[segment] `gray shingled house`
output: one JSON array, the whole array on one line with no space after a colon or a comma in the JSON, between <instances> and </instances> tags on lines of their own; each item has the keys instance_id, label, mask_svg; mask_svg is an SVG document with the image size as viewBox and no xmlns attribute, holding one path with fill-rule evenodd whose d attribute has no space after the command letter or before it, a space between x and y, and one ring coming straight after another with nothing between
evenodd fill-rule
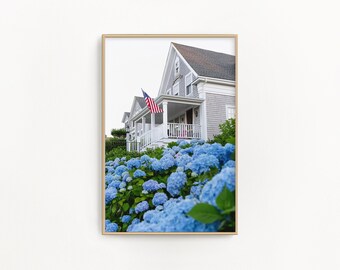
<instances>
[{"instance_id":1,"label":"gray shingled house","mask_svg":"<svg viewBox=\"0 0 340 270\"><path fill-rule=\"evenodd\" d=\"M151 114L146 105L143 97L135 97L130 112L125 112L122 121L127 129L127 150L142 150L148 147L161 146L178 139L190 140L195 139L212 139L214 135L219 134L219 124L223 123L226 119L235 117L235 56L193 47L179 44L171 43L166 62L158 95L154 101L163 109L163 113Z\"/></svg>"}]
</instances>

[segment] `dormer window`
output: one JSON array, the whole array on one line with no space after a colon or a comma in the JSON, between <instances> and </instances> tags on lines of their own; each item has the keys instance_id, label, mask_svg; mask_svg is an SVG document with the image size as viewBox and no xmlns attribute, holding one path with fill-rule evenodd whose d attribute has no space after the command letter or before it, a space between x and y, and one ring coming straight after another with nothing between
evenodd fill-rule
<instances>
[{"instance_id":1,"label":"dormer window","mask_svg":"<svg viewBox=\"0 0 340 270\"><path fill-rule=\"evenodd\" d=\"M186 87L185 91L187 96L188 96L192 94L192 85L193 77L191 72L189 73L185 76L185 87Z\"/></svg>"},{"instance_id":2,"label":"dormer window","mask_svg":"<svg viewBox=\"0 0 340 270\"><path fill-rule=\"evenodd\" d=\"M179 75L180 71L180 68L179 57L176 57L175 61L175 65L174 68L175 72L174 73L175 77Z\"/></svg>"}]
</instances>

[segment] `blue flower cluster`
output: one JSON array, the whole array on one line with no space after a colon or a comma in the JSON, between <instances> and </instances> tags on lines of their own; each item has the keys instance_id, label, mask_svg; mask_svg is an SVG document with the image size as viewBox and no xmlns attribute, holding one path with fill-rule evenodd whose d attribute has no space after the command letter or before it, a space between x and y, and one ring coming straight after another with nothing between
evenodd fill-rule
<instances>
[{"instance_id":1,"label":"blue flower cluster","mask_svg":"<svg viewBox=\"0 0 340 270\"><path fill-rule=\"evenodd\" d=\"M134 158L130 159L129 161L127 161L126 165L129 170L130 170L134 168L138 169L138 167L139 169L141 165L141 161L140 160L136 158Z\"/></svg>"},{"instance_id":2,"label":"blue flower cluster","mask_svg":"<svg viewBox=\"0 0 340 270\"><path fill-rule=\"evenodd\" d=\"M185 183L187 182L187 178L185 173L183 172L174 172L168 177L167 184L167 191L173 196L178 196Z\"/></svg>"},{"instance_id":3,"label":"blue flower cluster","mask_svg":"<svg viewBox=\"0 0 340 270\"><path fill-rule=\"evenodd\" d=\"M130 215L125 215L121 217L121 221L124 223L128 223L130 221L131 217Z\"/></svg>"},{"instance_id":4,"label":"blue flower cluster","mask_svg":"<svg viewBox=\"0 0 340 270\"><path fill-rule=\"evenodd\" d=\"M149 209L149 205L147 201L143 201L139 203L136 206L135 211L137 214L140 213L144 212Z\"/></svg>"},{"instance_id":5,"label":"blue flower cluster","mask_svg":"<svg viewBox=\"0 0 340 270\"><path fill-rule=\"evenodd\" d=\"M152 201L153 205L156 206L164 204L168 199L167 195L164 193L156 193L153 198Z\"/></svg>"},{"instance_id":6,"label":"blue flower cluster","mask_svg":"<svg viewBox=\"0 0 340 270\"><path fill-rule=\"evenodd\" d=\"M213 155L203 154L201 154L190 163L186 166L193 172L200 174L207 172L212 168L214 167L217 168L219 167L219 162L217 158Z\"/></svg>"},{"instance_id":7,"label":"blue flower cluster","mask_svg":"<svg viewBox=\"0 0 340 270\"><path fill-rule=\"evenodd\" d=\"M133 175L135 178L145 177L146 175L147 174L143 171L139 169L135 171Z\"/></svg>"},{"instance_id":8,"label":"blue flower cluster","mask_svg":"<svg viewBox=\"0 0 340 270\"><path fill-rule=\"evenodd\" d=\"M118 228L118 225L115 223L111 223L111 221L110 220L106 220L105 223L105 231L108 232L117 232Z\"/></svg>"},{"instance_id":9,"label":"blue flower cluster","mask_svg":"<svg viewBox=\"0 0 340 270\"><path fill-rule=\"evenodd\" d=\"M110 202L116 197L117 193L117 189L113 187L110 187L106 189L105 192L105 203L108 204Z\"/></svg>"},{"instance_id":10,"label":"blue flower cluster","mask_svg":"<svg viewBox=\"0 0 340 270\"><path fill-rule=\"evenodd\" d=\"M158 190L166 187L164 183L159 183L156 181L151 179L143 183L143 190L144 190L148 192L156 191Z\"/></svg>"}]
</instances>

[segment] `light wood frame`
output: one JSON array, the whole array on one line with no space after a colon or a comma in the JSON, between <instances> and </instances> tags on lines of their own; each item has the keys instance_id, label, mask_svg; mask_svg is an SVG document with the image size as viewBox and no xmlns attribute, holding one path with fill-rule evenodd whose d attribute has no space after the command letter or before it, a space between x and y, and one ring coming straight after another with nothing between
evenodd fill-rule
<instances>
[{"instance_id":1,"label":"light wood frame","mask_svg":"<svg viewBox=\"0 0 340 270\"><path fill-rule=\"evenodd\" d=\"M179 234L188 235L238 235L238 162L238 35L236 34L102 34L102 68L101 72L102 74L101 81L102 79L101 91L102 115L101 130L102 134L101 139L101 179L102 185L101 189L102 225L102 235L130 235L134 234L141 235L181 235ZM236 111L235 109L236 129L236 149L235 160L236 166L235 171L236 175L235 188L235 232L105 232L105 51L106 39L110 38L182 38L234 38L235 42L235 103Z\"/></svg>"}]
</instances>

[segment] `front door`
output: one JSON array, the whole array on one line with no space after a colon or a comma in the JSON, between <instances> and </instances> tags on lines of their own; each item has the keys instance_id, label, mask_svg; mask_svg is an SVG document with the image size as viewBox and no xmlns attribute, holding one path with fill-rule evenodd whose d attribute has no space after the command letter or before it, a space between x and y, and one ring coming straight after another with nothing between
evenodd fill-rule
<instances>
[{"instance_id":1,"label":"front door","mask_svg":"<svg viewBox=\"0 0 340 270\"><path fill-rule=\"evenodd\" d=\"M193 124L193 109L189 109L191 110L186 111L187 124Z\"/></svg>"}]
</instances>

